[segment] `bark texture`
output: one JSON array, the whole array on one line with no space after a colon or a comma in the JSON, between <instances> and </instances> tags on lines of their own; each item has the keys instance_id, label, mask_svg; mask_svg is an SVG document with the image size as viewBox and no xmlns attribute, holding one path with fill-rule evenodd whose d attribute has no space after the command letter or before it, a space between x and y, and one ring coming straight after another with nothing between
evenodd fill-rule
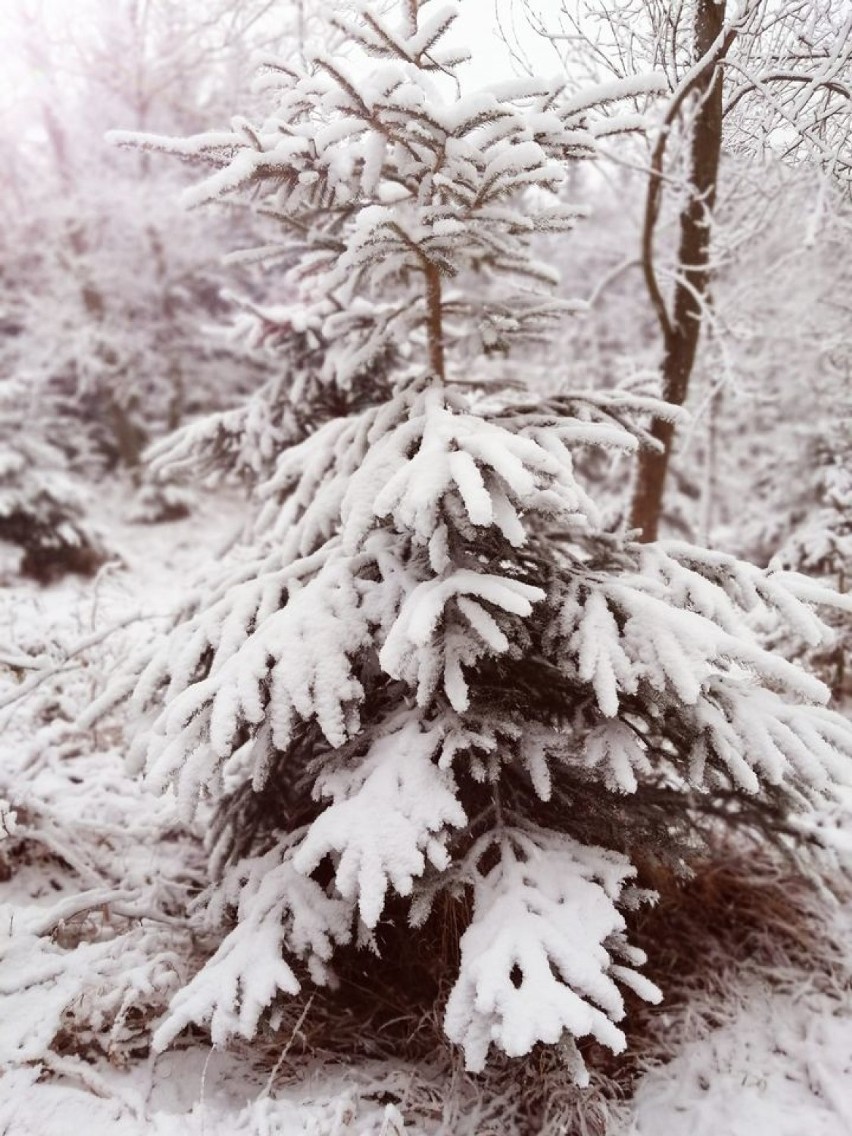
<instances>
[{"instance_id":1,"label":"bark texture","mask_svg":"<svg viewBox=\"0 0 852 1136\"><path fill-rule=\"evenodd\" d=\"M653 156L643 239L643 267L649 294L663 332L664 350L662 365L663 398L676 406L684 405L697 352L702 316L710 285L709 254L721 148L723 113L723 84L720 64L730 42L723 35L725 5L714 0L698 0L695 17L694 52L696 61L708 60L689 88L696 101L690 142L691 196L680 217L677 277L669 314L658 286L653 264L653 232L659 210L666 134L665 129ZM654 419L650 432L660 445L660 450L645 449L639 454L631 511L631 527L640 530L643 542L657 539L665 485L676 427L670 420ZM679 109L681 100L674 100L673 111Z\"/></svg>"}]
</instances>

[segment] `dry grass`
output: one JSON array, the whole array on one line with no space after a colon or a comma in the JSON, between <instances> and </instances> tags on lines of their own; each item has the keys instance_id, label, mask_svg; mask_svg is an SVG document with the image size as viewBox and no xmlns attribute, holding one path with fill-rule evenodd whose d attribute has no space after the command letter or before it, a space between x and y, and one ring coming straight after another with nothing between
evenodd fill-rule
<instances>
[{"instance_id":1,"label":"dry grass","mask_svg":"<svg viewBox=\"0 0 852 1136\"><path fill-rule=\"evenodd\" d=\"M822 881L808 875L773 848L745 849L724 845L696 865L691 879L683 880L666 871L646 872L644 882L660 895L656 905L637 912L632 918L631 940L646 951L649 963L642 969L664 992L664 1002L656 1008L629 996L625 1030L628 1042L626 1053L616 1059L602 1049L594 1058L595 1069L607 1072L629 1096L639 1075L648 1067L668 1061L686 1043L727 1022L743 989L755 985L780 992L808 988L832 992L843 988L850 976L850 957L833 911L839 900ZM838 880L836 885L848 891L848 881Z\"/></svg>"},{"instance_id":2,"label":"dry grass","mask_svg":"<svg viewBox=\"0 0 852 1136\"><path fill-rule=\"evenodd\" d=\"M713 984L721 962L727 970L749 964L768 972L777 967L826 967L843 961L842 945L834 939L825 923L826 906L832 899L820 882L798 870L772 850L744 851L724 847L695 866L693 878L683 881L666 872L646 881L660 895L657 905L638 912L633 921L633 940L649 953L648 973L663 984L669 975L677 975L679 989L696 982L702 990Z\"/></svg>"}]
</instances>

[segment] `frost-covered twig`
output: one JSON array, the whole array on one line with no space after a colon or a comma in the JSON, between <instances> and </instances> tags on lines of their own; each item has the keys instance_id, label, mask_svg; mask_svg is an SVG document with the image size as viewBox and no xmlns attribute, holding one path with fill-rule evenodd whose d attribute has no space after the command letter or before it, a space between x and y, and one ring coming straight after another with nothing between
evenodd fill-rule
<instances>
[{"instance_id":1,"label":"frost-covered twig","mask_svg":"<svg viewBox=\"0 0 852 1136\"><path fill-rule=\"evenodd\" d=\"M51 659L50 664L39 668L32 667L35 673L5 695L0 696L0 712L23 700L44 683L81 665L75 661L80 657L101 644L117 632L136 623L164 618L161 614L137 613L125 617L105 628L87 636L65 652L61 661L57 663Z\"/></svg>"}]
</instances>

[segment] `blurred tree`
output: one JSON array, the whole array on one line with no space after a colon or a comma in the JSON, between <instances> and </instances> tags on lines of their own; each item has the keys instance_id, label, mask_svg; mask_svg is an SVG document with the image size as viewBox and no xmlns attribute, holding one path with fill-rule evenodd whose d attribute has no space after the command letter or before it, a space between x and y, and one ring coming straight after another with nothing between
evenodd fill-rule
<instances>
[{"instance_id":1,"label":"blurred tree","mask_svg":"<svg viewBox=\"0 0 852 1136\"><path fill-rule=\"evenodd\" d=\"M188 415L226 404L266 377L262 361L247 354L220 329L227 306L220 296L215 228L202 228L176 202L179 179L141 154L129 160L104 142L104 131L117 125L185 132L247 92L254 51L282 44L293 31L293 9L262 0L189 4L168 0L90 0L83 20L48 23L39 4L18 5L15 29L28 74L38 77L6 111L7 128L25 142L7 177L0 303L8 333L0 341L3 368L40 396L30 401L76 469L137 466L148 439L176 427ZM226 224L232 236L241 219L232 215Z\"/></svg>"},{"instance_id":2,"label":"blurred tree","mask_svg":"<svg viewBox=\"0 0 852 1136\"><path fill-rule=\"evenodd\" d=\"M660 377L662 397L679 407L687 401L703 328L710 333L717 309L712 284L737 250L741 259L749 253L743 229L718 241L718 217L729 199L741 196L735 176L750 162L748 226L761 219L766 188L759 174L765 162L777 161L818 170L847 197L852 179L850 96L852 89L852 15L844 0L802 4L800 0L747 0L735 5L713 0L688 0L674 4L657 0L631 0L615 5L563 0L556 6L523 0L528 23L570 74L598 80L606 76L620 78L653 65L668 75L670 94L647 156L635 150L616 158L641 169L646 183L645 206L637 252L624 266L641 267L661 346ZM638 454L630 522L648 541L656 537L662 515L664 490L675 441L675 423L657 417L650 427L659 447ZM520 41L516 41L515 58L528 67Z\"/></svg>"}]
</instances>

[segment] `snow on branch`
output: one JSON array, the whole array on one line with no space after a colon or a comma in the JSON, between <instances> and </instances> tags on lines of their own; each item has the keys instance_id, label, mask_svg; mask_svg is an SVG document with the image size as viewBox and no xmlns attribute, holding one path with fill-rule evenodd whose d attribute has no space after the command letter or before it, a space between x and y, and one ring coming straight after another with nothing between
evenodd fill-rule
<instances>
[{"instance_id":1,"label":"snow on branch","mask_svg":"<svg viewBox=\"0 0 852 1136\"><path fill-rule=\"evenodd\" d=\"M636 871L625 858L602 849L579 845L564 838L554 842L548 834L509 829L474 846L468 857L474 871L474 912L471 924L462 937L460 974L447 1003L445 1026L448 1036L464 1048L467 1069L475 1072L483 1069L491 1044L513 1057L528 1053L538 1041L549 1044L590 1035L617 1054L624 1049L624 1036L614 1024L624 1016L624 1003L615 978L627 983L649 1001L659 1001L661 994L650 982L613 962L622 951L624 919L618 908L626 883ZM493 849L499 856L495 866L480 872L474 865ZM589 1082L581 1063L576 1076L580 1084Z\"/></svg>"},{"instance_id":2,"label":"snow on branch","mask_svg":"<svg viewBox=\"0 0 852 1136\"><path fill-rule=\"evenodd\" d=\"M230 902L237 904L238 925L227 934L215 954L171 1002L169 1012L154 1034L154 1048L164 1050L189 1023L209 1024L214 1044L222 1044L235 1034L251 1039L256 1031L260 1016L280 992L296 994L301 986L284 953L305 962L315 983L324 983L328 978L327 964L335 946L350 941L353 907L343 900L327 896L319 885L293 869L291 848L286 847L248 861L225 876L214 911L220 911Z\"/></svg>"},{"instance_id":3,"label":"snow on branch","mask_svg":"<svg viewBox=\"0 0 852 1136\"><path fill-rule=\"evenodd\" d=\"M336 862L335 882L344 900L357 901L361 919L372 930L381 916L389 884L400 896L410 896L415 877L422 876L428 864L441 871L451 862L445 845L450 827L462 828L467 820L450 773L439 770L433 759L440 746L440 732L423 729L415 717L407 715L400 724L391 723L386 734L375 740L353 774L350 770L333 771L317 780L316 791L333 802L311 826L294 857L294 867L309 875L326 855L333 854ZM380 827L375 825L375 817L383 818Z\"/></svg>"}]
</instances>

